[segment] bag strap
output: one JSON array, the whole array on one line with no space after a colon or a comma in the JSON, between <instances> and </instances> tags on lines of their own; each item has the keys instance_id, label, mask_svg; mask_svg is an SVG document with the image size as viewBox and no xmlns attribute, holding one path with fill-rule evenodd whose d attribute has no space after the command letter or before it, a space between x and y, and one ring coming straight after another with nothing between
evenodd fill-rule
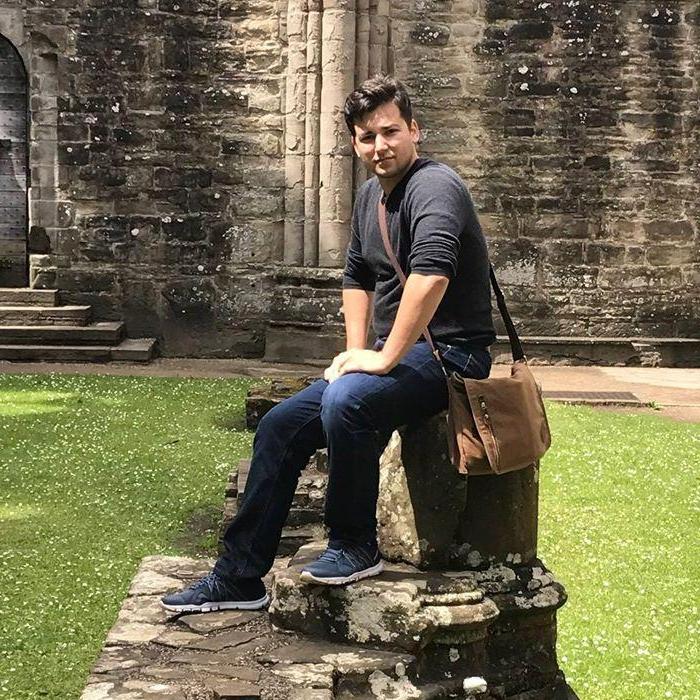
<instances>
[{"instance_id":1,"label":"bag strap","mask_svg":"<svg viewBox=\"0 0 700 700\"><path fill-rule=\"evenodd\" d=\"M492 288L496 297L497 305L508 334L513 360L517 361L526 359L519 337L507 308L503 294L496 279L493 266L489 263L489 275ZM406 277L391 246L388 231L386 208L381 196L380 196L377 207L379 224L384 247L388 257L403 287L406 282ZM434 344L428 325L421 332L430 346L433 353L438 360L446 376L447 372L439 352Z\"/></svg>"},{"instance_id":2,"label":"bag strap","mask_svg":"<svg viewBox=\"0 0 700 700\"><path fill-rule=\"evenodd\" d=\"M378 217L383 243L387 254L391 263L394 268L402 286L405 287L406 281L406 277L401 267L391 246L388 231L386 209L381 196L378 201ZM422 333L429 345L433 354L438 361L446 377L448 374L439 351L434 343L430 331L427 325L422 329Z\"/></svg>"},{"instance_id":3,"label":"bag strap","mask_svg":"<svg viewBox=\"0 0 700 700\"><path fill-rule=\"evenodd\" d=\"M490 279L493 290L496 297L498 308L504 323L509 339L512 355L514 361L527 360L520 340L506 305L504 296L496 279L493 266L489 264Z\"/></svg>"}]
</instances>

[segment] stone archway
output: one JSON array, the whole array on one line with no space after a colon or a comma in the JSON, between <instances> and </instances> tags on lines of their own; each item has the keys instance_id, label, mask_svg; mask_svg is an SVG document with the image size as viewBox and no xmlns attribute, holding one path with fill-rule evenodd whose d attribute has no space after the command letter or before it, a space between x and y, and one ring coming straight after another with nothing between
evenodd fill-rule
<instances>
[{"instance_id":1,"label":"stone archway","mask_svg":"<svg viewBox=\"0 0 700 700\"><path fill-rule=\"evenodd\" d=\"M27 256L28 136L28 81L22 58L12 43L0 34L0 287L26 286L28 281Z\"/></svg>"}]
</instances>

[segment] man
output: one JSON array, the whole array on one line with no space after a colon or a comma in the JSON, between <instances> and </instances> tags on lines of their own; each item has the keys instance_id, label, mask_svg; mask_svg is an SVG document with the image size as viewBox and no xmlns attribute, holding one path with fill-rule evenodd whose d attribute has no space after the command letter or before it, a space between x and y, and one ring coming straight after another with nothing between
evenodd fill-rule
<instances>
[{"instance_id":1,"label":"man","mask_svg":"<svg viewBox=\"0 0 700 700\"><path fill-rule=\"evenodd\" d=\"M302 571L302 580L330 585L345 584L379 574L383 568L376 541L376 509L380 455L395 427L425 419L447 408L447 387L442 367L420 334L428 322L447 369L480 379L489 375L491 361L487 348L495 339L491 314L488 260L485 242L468 192L457 174L445 165L417 156L419 132L404 85L392 78L383 75L365 82L347 98L344 111L354 150L373 177L360 188L355 203L342 294L348 349L335 357L322 378L276 406L263 417L256 432L250 472L240 510L225 534L226 553L218 559L213 572L183 591L164 597L163 606L175 612L262 608L269 602L262 579L271 567L301 471L318 448L328 447L329 473L325 518L330 537L326 552ZM382 245L377 213L380 196L386 207L391 245L408 279L403 288ZM371 310L376 340L372 349L366 349Z\"/></svg>"}]
</instances>

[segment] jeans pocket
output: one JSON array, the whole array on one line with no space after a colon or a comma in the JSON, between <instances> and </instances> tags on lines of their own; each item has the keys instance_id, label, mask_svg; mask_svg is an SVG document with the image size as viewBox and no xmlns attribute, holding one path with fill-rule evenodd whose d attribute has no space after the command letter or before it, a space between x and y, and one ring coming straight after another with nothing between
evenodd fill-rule
<instances>
[{"instance_id":1,"label":"jeans pocket","mask_svg":"<svg viewBox=\"0 0 700 700\"><path fill-rule=\"evenodd\" d=\"M479 379L488 377L491 366L491 359L490 355L487 351L474 348L467 348L451 345L444 343L439 343L438 345L442 358L447 370L450 372L454 371L463 376L475 378Z\"/></svg>"}]
</instances>

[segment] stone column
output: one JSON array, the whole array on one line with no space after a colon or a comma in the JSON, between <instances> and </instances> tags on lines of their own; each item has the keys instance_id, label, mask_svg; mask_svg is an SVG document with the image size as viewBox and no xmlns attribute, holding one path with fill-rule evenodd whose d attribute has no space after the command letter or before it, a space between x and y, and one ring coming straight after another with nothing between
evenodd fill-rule
<instances>
[{"instance_id":1,"label":"stone column","mask_svg":"<svg viewBox=\"0 0 700 700\"><path fill-rule=\"evenodd\" d=\"M369 77L369 46L371 29L370 0L357 0L356 56L355 73L355 86L359 85ZM367 173L366 169L360 160L354 156L354 191L356 192L358 189L367 178Z\"/></svg>"},{"instance_id":2,"label":"stone column","mask_svg":"<svg viewBox=\"0 0 700 700\"><path fill-rule=\"evenodd\" d=\"M444 413L415 426L406 426L394 432L381 458L378 521L379 546L385 559L410 563L422 569L469 568L501 562L529 565L537 555L538 469L533 467L503 475L465 477L458 474L447 456L446 423Z\"/></svg>"},{"instance_id":3,"label":"stone column","mask_svg":"<svg viewBox=\"0 0 700 700\"><path fill-rule=\"evenodd\" d=\"M342 111L345 97L358 84L374 73L387 71L389 0L289 0L287 13L288 55L285 106L285 172L286 176L284 262L291 265L342 267L348 240L354 192L366 178L364 166L355 161Z\"/></svg>"},{"instance_id":4,"label":"stone column","mask_svg":"<svg viewBox=\"0 0 700 700\"><path fill-rule=\"evenodd\" d=\"M306 36L307 0L289 0L287 11L288 53L285 104L285 208L284 263L298 265L302 264L304 257L304 225L305 203L304 193L305 177L306 98Z\"/></svg>"},{"instance_id":5,"label":"stone column","mask_svg":"<svg viewBox=\"0 0 700 700\"><path fill-rule=\"evenodd\" d=\"M355 68L355 33L356 23L355 0L323 0L322 34L323 38L320 145L319 167L320 171L319 214L319 265L323 267L340 267L343 263L348 240L353 198L353 169L352 152L343 118L342 109L345 97L354 88Z\"/></svg>"},{"instance_id":6,"label":"stone column","mask_svg":"<svg viewBox=\"0 0 700 700\"><path fill-rule=\"evenodd\" d=\"M370 0L370 7L371 19L369 43L369 76L382 72L387 72L389 68L389 33L390 11L390 0Z\"/></svg>"},{"instance_id":7,"label":"stone column","mask_svg":"<svg viewBox=\"0 0 700 700\"><path fill-rule=\"evenodd\" d=\"M320 122L321 98L322 17L322 0L309 0L307 22L306 83L306 111L305 138L306 146L304 180L304 266L318 266L319 186Z\"/></svg>"},{"instance_id":8,"label":"stone column","mask_svg":"<svg viewBox=\"0 0 700 700\"><path fill-rule=\"evenodd\" d=\"M358 85L369 77L369 58L370 26L371 22L370 11L370 0L356 0L356 46L355 79L356 85Z\"/></svg>"}]
</instances>

